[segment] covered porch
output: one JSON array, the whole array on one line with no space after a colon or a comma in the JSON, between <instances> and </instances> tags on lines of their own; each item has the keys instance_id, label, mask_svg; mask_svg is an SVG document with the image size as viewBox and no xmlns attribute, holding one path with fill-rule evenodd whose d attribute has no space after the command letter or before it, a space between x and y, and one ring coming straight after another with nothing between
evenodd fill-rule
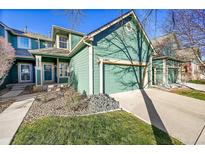
<instances>
[{"instance_id":1,"label":"covered porch","mask_svg":"<svg viewBox=\"0 0 205 154\"><path fill-rule=\"evenodd\" d=\"M35 56L35 60L36 64L35 69L35 84L36 86L40 86L52 84L59 84L66 83L68 84L70 80L70 71L69 67L70 59L67 55L67 54L63 54L63 53L68 51L64 51L57 49L58 51L57 53L55 49L55 52L39 52L33 53Z\"/></svg>"}]
</instances>

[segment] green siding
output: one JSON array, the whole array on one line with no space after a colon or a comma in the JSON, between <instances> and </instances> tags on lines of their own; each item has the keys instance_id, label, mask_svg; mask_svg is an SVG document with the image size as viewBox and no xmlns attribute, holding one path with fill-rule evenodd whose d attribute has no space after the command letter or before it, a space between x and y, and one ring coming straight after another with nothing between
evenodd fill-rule
<instances>
[{"instance_id":1,"label":"green siding","mask_svg":"<svg viewBox=\"0 0 205 154\"><path fill-rule=\"evenodd\" d=\"M75 47L78 42L82 39L82 36L77 35L73 34L71 34L71 48Z\"/></svg>"},{"instance_id":2,"label":"green siding","mask_svg":"<svg viewBox=\"0 0 205 154\"><path fill-rule=\"evenodd\" d=\"M4 30L4 27L0 25L0 36L4 37L5 36L4 32L5 34Z\"/></svg>"},{"instance_id":3,"label":"green siding","mask_svg":"<svg viewBox=\"0 0 205 154\"><path fill-rule=\"evenodd\" d=\"M89 84L88 67L89 67L88 60L88 48L86 47L82 49L81 48L80 53L79 51L76 55L75 54L71 60L70 64L71 68L71 81L74 87L77 91L82 93L84 90L87 94L89 90Z\"/></svg>"},{"instance_id":4,"label":"green siding","mask_svg":"<svg viewBox=\"0 0 205 154\"><path fill-rule=\"evenodd\" d=\"M156 83L153 83L157 85L159 84L163 84L163 60L161 59L158 60L153 60L153 67L156 67L156 78L155 76L156 80ZM153 74L154 76L154 71Z\"/></svg>"},{"instance_id":5,"label":"green siding","mask_svg":"<svg viewBox=\"0 0 205 154\"><path fill-rule=\"evenodd\" d=\"M37 70L36 73L37 71L36 78L37 76L36 82L37 80L37 85L41 85L41 70Z\"/></svg>"},{"instance_id":6,"label":"green siding","mask_svg":"<svg viewBox=\"0 0 205 154\"><path fill-rule=\"evenodd\" d=\"M9 32L8 33L8 41L12 44L13 48L17 49L17 36L13 35Z\"/></svg>"},{"instance_id":7,"label":"green siding","mask_svg":"<svg viewBox=\"0 0 205 154\"><path fill-rule=\"evenodd\" d=\"M176 83L177 82L178 70L179 69L173 68L169 68L168 71L168 82L169 84Z\"/></svg>"},{"instance_id":8,"label":"green siding","mask_svg":"<svg viewBox=\"0 0 205 154\"><path fill-rule=\"evenodd\" d=\"M124 66L120 65L104 65L104 92L108 94L110 94L120 92L128 91L132 90L139 89L140 78L142 78L142 73L144 69L141 67ZM141 72L141 76L139 73L139 72ZM141 68L141 71L140 70Z\"/></svg>"},{"instance_id":9,"label":"green siding","mask_svg":"<svg viewBox=\"0 0 205 154\"><path fill-rule=\"evenodd\" d=\"M100 86L99 73L99 65L97 62L100 57L102 57L114 59L126 60L130 61L130 60L138 62L146 62L148 65L152 50L150 46L150 45L145 38L145 37L140 29L136 25L135 21L130 18L125 18L124 23L130 22L132 26L133 30L131 31L127 31L122 24L124 22L121 22L112 26L106 30L100 33L94 37L93 45L94 55L94 92L95 94L99 93ZM142 71L142 69L138 70L138 68L136 74L142 74L138 71ZM105 73L106 75L106 71L105 69Z\"/></svg>"}]
</instances>

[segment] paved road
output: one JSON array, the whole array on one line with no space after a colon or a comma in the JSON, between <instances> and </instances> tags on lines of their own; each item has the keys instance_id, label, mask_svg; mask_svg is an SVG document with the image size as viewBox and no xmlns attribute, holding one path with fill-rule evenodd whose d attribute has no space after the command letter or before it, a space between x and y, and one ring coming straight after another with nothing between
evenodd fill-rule
<instances>
[{"instance_id":1,"label":"paved road","mask_svg":"<svg viewBox=\"0 0 205 154\"><path fill-rule=\"evenodd\" d=\"M169 135L174 137L186 144L205 144L205 132L204 128L205 124L205 101L202 101L195 99L179 95L167 92L152 88L154 89L138 90L110 95L120 102L120 106L126 110L134 114L139 118L163 130L169 134Z\"/></svg>"},{"instance_id":2,"label":"paved road","mask_svg":"<svg viewBox=\"0 0 205 154\"><path fill-rule=\"evenodd\" d=\"M15 102L4 111L1 113L0 114L0 144L6 145L10 144L10 143L12 139L19 127L23 120L23 119L28 111L33 102L34 98L30 97L31 98L27 98L26 96L21 96L21 98L19 98L20 101Z\"/></svg>"}]
</instances>

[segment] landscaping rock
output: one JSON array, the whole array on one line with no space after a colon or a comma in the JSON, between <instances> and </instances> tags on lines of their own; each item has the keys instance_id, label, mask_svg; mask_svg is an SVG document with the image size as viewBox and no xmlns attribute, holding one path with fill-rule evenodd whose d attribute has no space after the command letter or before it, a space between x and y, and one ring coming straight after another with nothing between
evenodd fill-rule
<instances>
[{"instance_id":1,"label":"landscaping rock","mask_svg":"<svg viewBox=\"0 0 205 154\"><path fill-rule=\"evenodd\" d=\"M58 116L77 115L88 114L106 111L114 110L119 108L119 102L118 102L109 96L110 95L102 94L94 95L87 97L86 93L80 94L70 87L57 87L58 91L54 88L50 91L45 92L37 96L24 120L24 122L31 122L41 117L48 116Z\"/></svg>"},{"instance_id":2,"label":"landscaping rock","mask_svg":"<svg viewBox=\"0 0 205 154\"><path fill-rule=\"evenodd\" d=\"M117 101L113 98L106 94L100 94L96 95L93 95L89 97L87 101L88 103L88 112L92 113L95 112L109 111L111 110L118 109L119 107L119 102Z\"/></svg>"}]
</instances>

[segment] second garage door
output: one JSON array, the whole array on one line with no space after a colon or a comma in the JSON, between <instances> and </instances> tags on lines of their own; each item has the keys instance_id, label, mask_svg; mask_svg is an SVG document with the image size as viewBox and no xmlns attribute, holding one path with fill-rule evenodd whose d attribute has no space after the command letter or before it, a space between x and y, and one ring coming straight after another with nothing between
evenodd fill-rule
<instances>
[{"instance_id":1,"label":"second garage door","mask_svg":"<svg viewBox=\"0 0 205 154\"><path fill-rule=\"evenodd\" d=\"M138 89L139 89L140 79L144 78L143 77L143 67L132 66L118 65L111 65L107 64L105 65L104 66L104 92L108 94L110 94L127 91Z\"/></svg>"}]
</instances>

